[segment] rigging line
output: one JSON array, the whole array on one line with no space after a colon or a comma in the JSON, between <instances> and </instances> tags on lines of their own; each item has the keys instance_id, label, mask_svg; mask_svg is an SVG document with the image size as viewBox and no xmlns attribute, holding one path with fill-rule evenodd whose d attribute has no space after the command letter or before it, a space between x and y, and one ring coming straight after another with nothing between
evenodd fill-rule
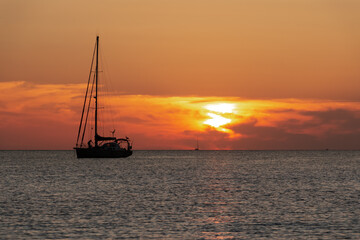
<instances>
[{"instance_id":1,"label":"rigging line","mask_svg":"<svg viewBox=\"0 0 360 240\"><path fill-rule=\"evenodd\" d=\"M95 133L93 133L94 127L92 127L94 124L94 120L93 122L94 116L94 111L89 111L89 115L88 117L89 121L88 121L87 125L91 127L87 127L87 130L85 132L85 136L88 136L89 139L92 139ZM92 109L91 105L90 108L91 109Z\"/></svg>"},{"instance_id":2,"label":"rigging line","mask_svg":"<svg viewBox=\"0 0 360 240\"><path fill-rule=\"evenodd\" d=\"M88 136L91 138L89 139L93 138L91 137L94 136L95 132L94 134L94 128L92 127L87 128L89 129L88 132ZM90 115L89 117L90 119L89 124L93 124L95 123L91 120L94 119L94 111L90 111Z\"/></svg>"},{"instance_id":3,"label":"rigging line","mask_svg":"<svg viewBox=\"0 0 360 240\"><path fill-rule=\"evenodd\" d=\"M113 118L111 110L112 110L112 108L111 101L109 92L108 85L108 80L105 75L103 78L105 83L101 85L102 92L104 97L101 99L103 99L103 103L102 116L109 120L109 117L112 121L113 123ZM109 124L102 123L102 127L103 135L105 135L105 128L106 130L109 126ZM114 127L114 123L112 127L113 129Z\"/></svg>"},{"instance_id":4,"label":"rigging line","mask_svg":"<svg viewBox=\"0 0 360 240\"><path fill-rule=\"evenodd\" d=\"M115 88L113 86L107 61L106 62L106 57L104 53L107 51L102 51L102 46L99 46L101 51L100 52L100 58L102 63L103 71L103 75L104 83L102 87L103 87L104 91L103 91L105 98L104 98L106 106L108 106L105 110L105 114L107 114L110 118L112 125L112 129L115 129L114 116L114 108L111 99L114 95L114 90ZM111 92L109 88L113 90Z\"/></svg>"},{"instance_id":5,"label":"rigging line","mask_svg":"<svg viewBox=\"0 0 360 240\"><path fill-rule=\"evenodd\" d=\"M91 78L91 76L93 65L95 54L95 52L96 42L95 45L92 58L90 70L88 80L86 91L84 102L82 110L81 118L79 127L78 132L76 144L77 147L78 145L78 143L81 130L83 120L84 112L86 104L88 92L90 80Z\"/></svg>"},{"instance_id":6,"label":"rigging line","mask_svg":"<svg viewBox=\"0 0 360 240\"><path fill-rule=\"evenodd\" d=\"M105 81L104 73L102 57L102 45L100 46L99 44L99 67L101 70L101 84L98 84L99 89L99 93L98 93L102 100L100 105L100 102L97 103L101 106L98 110L99 115L98 117L100 118L101 115L102 119L105 119L104 114L104 109L106 110L106 108L103 108L106 106L106 101L104 93L104 88L103 90L104 84L104 79ZM100 121L100 119L98 121L98 125L99 131L100 131L102 136L104 136L104 125L103 121Z\"/></svg>"},{"instance_id":7,"label":"rigging line","mask_svg":"<svg viewBox=\"0 0 360 240\"><path fill-rule=\"evenodd\" d=\"M89 112L91 101L93 90L95 79L95 75L94 75L91 89L90 94L88 106L85 120L83 132L81 142L81 146L83 143L83 141L86 130L88 116L89 114Z\"/></svg>"}]
</instances>

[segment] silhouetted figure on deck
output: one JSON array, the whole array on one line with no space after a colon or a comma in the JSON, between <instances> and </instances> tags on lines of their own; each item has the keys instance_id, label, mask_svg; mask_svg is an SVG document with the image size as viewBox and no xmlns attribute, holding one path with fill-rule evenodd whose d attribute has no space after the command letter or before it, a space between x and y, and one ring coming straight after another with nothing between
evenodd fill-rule
<instances>
[{"instance_id":1,"label":"silhouetted figure on deck","mask_svg":"<svg viewBox=\"0 0 360 240\"><path fill-rule=\"evenodd\" d=\"M92 140L90 139L87 144L88 144L88 148L92 148L93 147L92 144Z\"/></svg>"}]
</instances>

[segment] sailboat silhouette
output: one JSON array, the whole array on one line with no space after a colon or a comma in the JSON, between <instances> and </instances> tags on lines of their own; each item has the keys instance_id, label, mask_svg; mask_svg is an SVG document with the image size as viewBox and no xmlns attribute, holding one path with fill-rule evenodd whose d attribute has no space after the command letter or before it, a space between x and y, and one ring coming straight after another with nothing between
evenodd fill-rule
<instances>
[{"instance_id":1,"label":"sailboat silhouette","mask_svg":"<svg viewBox=\"0 0 360 240\"><path fill-rule=\"evenodd\" d=\"M193 150L198 151L199 150L199 146L198 139L197 137L197 141L196 148Z\"/></svg>"},{"instance_id":2,"label":"sailboat silhouette","mask_svg":"<svg viewBox=\"0 0 360 240\"><path fill-rule=\"evenodd\" d=\"M100 136L98 133L98 102L99 98L98 93L98 81L99 83L98 73L99 73L98 69L99 36L96 36L96 43L93 55L90 72L88 83L86 91L84 103L78 133L76 145L75 149L78 158L123 158L132 155L132 147L129 137L122 138L118 138L114 137L115 130L111 132L113 136L109 137ZM94 138L94 146L91 138L87 143L87 146L83 144L87 123L90 106L91 101L95 101L95 106L94 131L95 129ZM94 59L96 53L95 71L92 70ZM95 74L93 79L92 84L90 84L92 75L93 71ZM81 135L81 141L79 141ZM85 112L86 105L87 107Z\"/></svg>"}]
</instances>

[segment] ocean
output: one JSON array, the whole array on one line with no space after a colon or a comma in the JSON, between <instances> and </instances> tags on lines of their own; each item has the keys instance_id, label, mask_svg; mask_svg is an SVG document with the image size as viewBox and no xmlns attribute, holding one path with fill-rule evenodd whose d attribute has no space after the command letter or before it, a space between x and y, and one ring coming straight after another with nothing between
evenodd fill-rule
<instances>
[{"instance_id":1,"label":"ocean","mask_svg":"<svg viewBox=\"0 0 360 240\"><path fill-rule=\"evenodd\" d=\"M77 159L73 151L0 151L0 239L360 239L360 151L134 151L133 156L123 159Z\"/></svg>"}]
</instances>

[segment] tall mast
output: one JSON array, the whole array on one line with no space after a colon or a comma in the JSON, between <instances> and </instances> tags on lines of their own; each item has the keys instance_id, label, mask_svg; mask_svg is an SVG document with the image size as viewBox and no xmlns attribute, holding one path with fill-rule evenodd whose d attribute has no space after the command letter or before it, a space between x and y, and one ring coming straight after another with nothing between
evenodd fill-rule
<instances>
[{"instance_id":1,"label":"tall mast","mask_svg":"<svg viewBox=\"0 0 360 240\"><path fill-rule=\"evenodd\" d=\"M98 113L98 109L97 105L98 105L97 101L98 97L98 59L99 41L99 36L97 36L96 39L96 62L95 79L95 114L95 145L97 148L98 144L98 136L97 129Z\"/></svg>"}]
</instances>

